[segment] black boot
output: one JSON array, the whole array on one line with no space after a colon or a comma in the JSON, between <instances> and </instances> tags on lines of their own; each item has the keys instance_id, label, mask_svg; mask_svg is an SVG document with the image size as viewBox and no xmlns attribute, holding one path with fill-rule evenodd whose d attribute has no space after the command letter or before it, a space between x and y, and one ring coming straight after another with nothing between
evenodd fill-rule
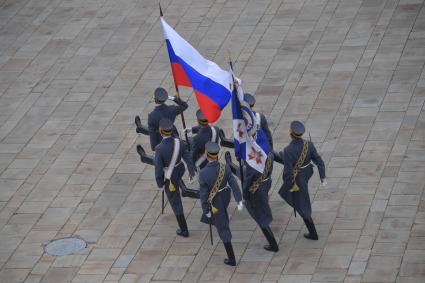
<instances>
[{"instance_id":1,"label":"black boot","mask_svg":"<svg viewBox=\"0 0 425 283\"><path fill-rule=\"evenodd\" d=\"M184 214L180 214L182 215L176 215L177 221L180 228L176 230L177 235L184 237L188 237L189 235L189 233L186 221Z\"/></svg>"},{"instance_id":2,"label":"black boot","mask_svg":"<svg viewBox=\"0 0 425 283\"><path fill-rule=\"evenodd\" d=\"M224 243L225 248L228 258L224 259L224 263L231 266L236 266L236 261L233 249L231 242L227 242L229 243Z\"/></svg>"},{"instance_id":3,"label":"black boot","mask_svg":"<svg viewBox=\"0 0 425 283\"><path fill-rule=\"evenodd\" d=\"M152 156L148 156L145 151L141 145L137 145L136 148L138 153L140 157L142 162L150 165L154 165L154 157Z\"/></svg>"},{"instance_id":4,"label":"black boot","mask_svg":"<svg viewBox=\"0 0 425 283\"><path fill-rule=\"evenodd\" d=\"M308 239L314 240L318 240L318 235L316 231L315 226L312 219L310 218L311 219L304 218L306 219L303 219L306 226L309 232L309 233L304 234L304 237Z\"/></svg>"},{"instance_id":5,"label":"black boot","mask_svg":"<svg viewBox=\"0 0 425 283\"><path fill-rule=\"evenodd\" d=\"M265 245L264 248L265 250L274 252L278 252L279 250L279 248L273 233L269 225L267 228L262 228L262 231L264 235L269 243L269 245Z\"/></svg>"},{"instance_id":6,"label":"black boot","mask_svg":"<svg viewBox=\"0 0 425 283\"><path fill-rule=\"evenodd\" d=\"M139 115L135 116L135 120L136 130L137 133L141 133L141 131L139 127L141 124L141 120L139 116L137 116Z\"/></svg>"},{"instance_id":7,"label":"black boot","mask_svg":"<svg viewBox=\"0 0 425 283\"><path fill-rule=\"evenodd\" d=\"M141 120L139 116L135 116L136 132L139 133L146 135L149 135L149 129L141 124Z\"/></svg>"},{"instance_id":8,"label":"black boot","mask_svg":"<svg viewBox=\"0 0 425 283\"><path fill-rule=\"evenodd\" d=\"M227 139L223 130L221 128L219 131L220 144L222 147L233 148L234 148L234 141L230 139Z\"/></svg>"},{"instance_id":9,"label":"black boot","mask_svg":"<svg viewBox=\"0 0 425 283\"><path fill-rule=\"evenodd\" d=\"M182 197L187 197L195 199L200 199L200 191L198 190L188 188L185 183L184 183L182 179L180 182L181 193Z\"/></svg>"},{"instance_id":10,"label":"black boot","mask_svg":"<svg viewBox=\"0 0 425 283\"><path fill-rule=\"evenodd\" d=\"M230 152L226 151L225 154L225 158L226 162L230 167L231 170L233 174L237 175L238 166L233 163L232 161Z\"/></svg>"}]
</instances>

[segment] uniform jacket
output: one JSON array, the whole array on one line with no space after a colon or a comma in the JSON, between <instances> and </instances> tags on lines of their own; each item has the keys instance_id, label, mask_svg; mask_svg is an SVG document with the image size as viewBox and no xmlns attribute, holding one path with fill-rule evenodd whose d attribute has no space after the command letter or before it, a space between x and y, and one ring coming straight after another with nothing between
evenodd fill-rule
<instances>
[{"instance_id":1,"label":"uniform jacket","mask_svg":"<svg viewBox=\"0 0 425 283\"><path fill-rule=\"evenodd\" d=\"M210 211L208 200L209 192L213 187L218 176L219 170L219 161L214 161L208 163L200 172L199 176L200 192L200 196L203 213L206 214ZM225 175L219 189L229 186L233 193L236 202L241 202L242 198L241 192L238 184L228 165L226 164ZM220 197L221 191L214 197L216 198Z\"/></svg>"},{"instance_id":2,"label":"uniform jacket","mask_svg":"<svg viewBox=\"0 0 425 283\"><path fill-rule=\"evenodd\" d=\"M205 146L208 141L211 141L212 136L212 132L211 127L214 127L216 131L216 140L212 141L218 143L219 139L219 128L215 126L207 126L205 127L200 127L197 132L197 133L193 138L192 159L194 163L204 154L205 150Z\"/></svg>"},{"instance_id":3,"label":"uniform jacket","mask_svg":"<svg viewBox=\"0 0 425 283\"><path fill-rule=\"evenodd\" d=\"M257 180L262 174L250 166L246 163L245 162L244 171L244 186L243 190L245 191L245 187L248 191L249 189L255 180ZM271 167L268 176L265 178L271 178L272 173L273 169L273 162L271 162Z\"/></svg>"},{"instance_id":4,"label":"uniform jacket","mask_svg":"<svg viewBox=\"0 0 425 283\"><path fill-rule=\"evenodd\" d=\"M174 139L172 136L161 141L161 143L156 146L155 151L155 176L158 187L163 187L164 181L165 172L164 168L169 166L173 155ZM181 160L183 158L187 165L189 171L191 175L194 175L195 168L191 159L190 152L187 150L186 143L180 140L180 150L173 173L171 179L175 179L176 178L180 179L184 174L185 168ZM177 182L173 182L174 184L178 184L180 180Z\"/></svg>"},{"instance_id":5,"label":"uniform jacket","mask_svg":"<svg viewBox=\"0 0 425 283\"><path fill-rule=\"evenodd\" d=\"M242 199L240 189L235 178L231 172L230 166L226 165L224 178L220 186L221 191L216 194L212 201L212 205L218 210L210 216L212 217L207 219L206 215L210 210L210 205L208 201L209 194L215 183L218 176L220 163L217 161L209 162L209 163L200 171L199 177L200 189L200 196L203 213L201 218L201 222L206 223L210 223L215 226L221 240L225 243L230 242L232 238L229 223L229 217L227 212L227 208L230 202L231 196L229 188L225 188L229 186L233 193L235 200L239 203Z\"/></svg>"},{"instance_id":6,"label":"uniform jacket","mask_svg":"<svg viewBox=\"0 0 425 283\"><path fill-rule=\"evenodd\" d=\"M271 176L273 168L273 161L268 175L263 182L261 182L258 188L254 194L249 191L253 184L262 174L245 163L243 196L245 200L245 205L248 212L261 228L267 228L271 223L273 219L271 210L269 204L269 196L268 194L272 184Z\"/></svg>"},{"instance_id":7,"label":"uniform jacket","mask_svg":"<svg viewBox=\"0 0 425 283\"><path fill-rule=\"evenodd\" d=\"M157 106L154 109L148 116L148 124L150 140L151 148L153 150L155 150L155 147L161 142L162 138L161 134L159 132L159 123L162 118L167 118L173 122L174 122L176 118L179 114L180 110L178 105L166 105L165 103ZM188 108L188 104L181 100L181 108L183 112Z\"/></svg>"},{"instance_id":8,"label":"uniform jacket","mask_svg":"<svg viewBox=\"0 0 425 283\"><path fill-rule=\"evenodd\" d=\"M282 154L283 158L284 166L283 176L284 184L286 189L291 189L292 184L293 172L293 167L297 161L301 153L303 146L303 139L293 139L289 145L284 149ZM318 167L319 175L322 180L326 178L325 171L325 166L323 161L312 142L308 142L308 147L307 154L302 167L311 163L312 162Z\"/></svg>"},{"instance_id":9,"label":"uniform jacket","mask_svg":"<svg viewBox=\"0 0 425 283\"><path fill-rule=\"evenodd\" d=\"M311 163L312 161L318 168L319 174L321 179L326 178L325 171L325 166L323 161L313 144L314 143L308 142L308 148L306 157L303 164L296 177L295 181L300 190L297 192L290 192L293 184L293 167L297 161L301 153L303 146L303 139L294 139L284 150L282 154L284 163L283 184L280 189L279 192L282 198L300 214L303 219L310 219L312 211L308 187L308 182L313 174L313 169Z\"/></svg>"}]
</instances>

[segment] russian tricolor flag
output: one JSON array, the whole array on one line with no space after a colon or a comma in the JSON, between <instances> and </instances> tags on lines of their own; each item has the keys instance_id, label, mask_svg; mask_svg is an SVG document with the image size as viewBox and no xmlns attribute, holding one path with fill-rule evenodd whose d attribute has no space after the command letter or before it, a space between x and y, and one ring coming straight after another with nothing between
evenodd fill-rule
<instances>
[{"instance_id":1,"label":"russian tricolor flag","mask_svg":"<svg viewBox=\"0 0 425 283\"><path fill-rule=\"evenodd\" d=\"M167 48L168 50L173 75L176 86L181 86L192 87L195 93L200 109L211 124L220 118L221 111L227 104L231 97L231 88L232 78L230 72L222 69L215 63L206 59L194 48L185 40L161 17L161 21L165 35Z\"/></svg>"}]
</instances>

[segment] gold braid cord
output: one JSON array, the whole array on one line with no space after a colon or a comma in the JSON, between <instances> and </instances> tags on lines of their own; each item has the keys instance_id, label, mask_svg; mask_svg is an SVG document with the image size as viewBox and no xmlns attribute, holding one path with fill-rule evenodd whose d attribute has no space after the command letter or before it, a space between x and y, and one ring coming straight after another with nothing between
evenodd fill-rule
<instances>
[{"instance_id":1,"label":"gold braid cord","mask_svg":"<svg viewBox=\"0 0 425 283\"><path fill-rule=\"evenodd\" d=\"M293 171L293 185L291 190L289 191L292 192L297 192L300 190L295 180L300 168L304 162L307 154L308 148L308 142L304 140L303 141L303 147L299 158L294 166Z\"/></svg>"},{"instance_id":2,"label":"gold braid cord","mask_svg":"<svg viewBox=\"0 0 425 283\"><path fill-rule=\"evenodd\" d=\"M272 153L269 153L268 157L267 158L264 171L262 175L254 181L249 190L251 193L255 193L258 189L261 183L268 177L271 167L273 160Z\"/></svg>"},{"instance_id":3,"label":"gold braid cord","mask_svg":"<svg viewBox=\"0 0 425 283\"><path fill-rule=\"evenodd\" d=\"M222 184L225 174L225 165L224 165L220 163L220 165L218 175L213 187L210 192L207 200L211 207L211 211L213 215L214 214L219 210L213 206L212 203L213 200L216 195L219 191L220 189L220 185Z\"/></svg>"}]
</instances>

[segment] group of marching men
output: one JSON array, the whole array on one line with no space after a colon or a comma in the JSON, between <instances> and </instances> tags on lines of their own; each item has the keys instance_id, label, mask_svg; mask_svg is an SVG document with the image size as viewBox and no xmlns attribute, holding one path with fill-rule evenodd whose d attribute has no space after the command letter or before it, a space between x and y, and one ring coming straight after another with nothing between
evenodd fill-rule
<instances>
[{"instance_id":1,"label":"group of marching men","mask_svg":"<svg viewBox=\"0 0 425 283\"><path fill-rule=\"evenodd\" d=\"M224 132L216 126L211 125L199 109L196 113L198 125L188 129L183 129L184 135L191 131L193 135L188 142L181 140L173 122L179 114L188 108L188 104L179 97L170 97L164 88L156 88L154 95L156 107L148 116L148 127L141 124L140 116L136 116L135 120L137 133L149 135L151 148L154 152L154 156L149 156L141 146L136 146L142 162L155 166L155 176L158 187L163 188L178 222L179 228L176 233L183 237L188 237L189 233L180 196L200 199L203 213L201 218L201 222L215 226L224 245L228 257L223 262L228 265L235 266L236 261L231 241L232 236L229 226L229 218L227 210L231 197L231 190L237 203L237 210L242 211L244 204L250 215L260 227L268 243L264 248L269 251L276 252L280 249L270 227L272 220L272 214L269 204L268 194L272 184L271 178L274 161L284 164L283 177L283 184L279 191L281 196L303 219L309 233L303 235L308 239L319 240L311 215L311 205L308 190L308 182L313 173L313 163L317 166L322 185L326 186L325 165L312 142L306 141L302 137L305 131L304 125L298 121L293 121L290 126L290 135L293 141L280 152L272 151L267 158L264 172L260 173L242 161L242 173L240 167L233 163L229 152L225 153L225 164L218 161L220 146L233 147L233 141L226 139ZM265 116L254 111L255 99L251 94L245 94L245 99L250 106L256 117L258 127L262 128L268 139L270 149L273 149L272 137ZM183 160L187 167L190 178L198 178L200 190L189 189L182 180L185 170ZM235 176L242 178L242 194ZM177 105L166 105L168 99L174 101Z\"/></svg>"}]
</instances>

